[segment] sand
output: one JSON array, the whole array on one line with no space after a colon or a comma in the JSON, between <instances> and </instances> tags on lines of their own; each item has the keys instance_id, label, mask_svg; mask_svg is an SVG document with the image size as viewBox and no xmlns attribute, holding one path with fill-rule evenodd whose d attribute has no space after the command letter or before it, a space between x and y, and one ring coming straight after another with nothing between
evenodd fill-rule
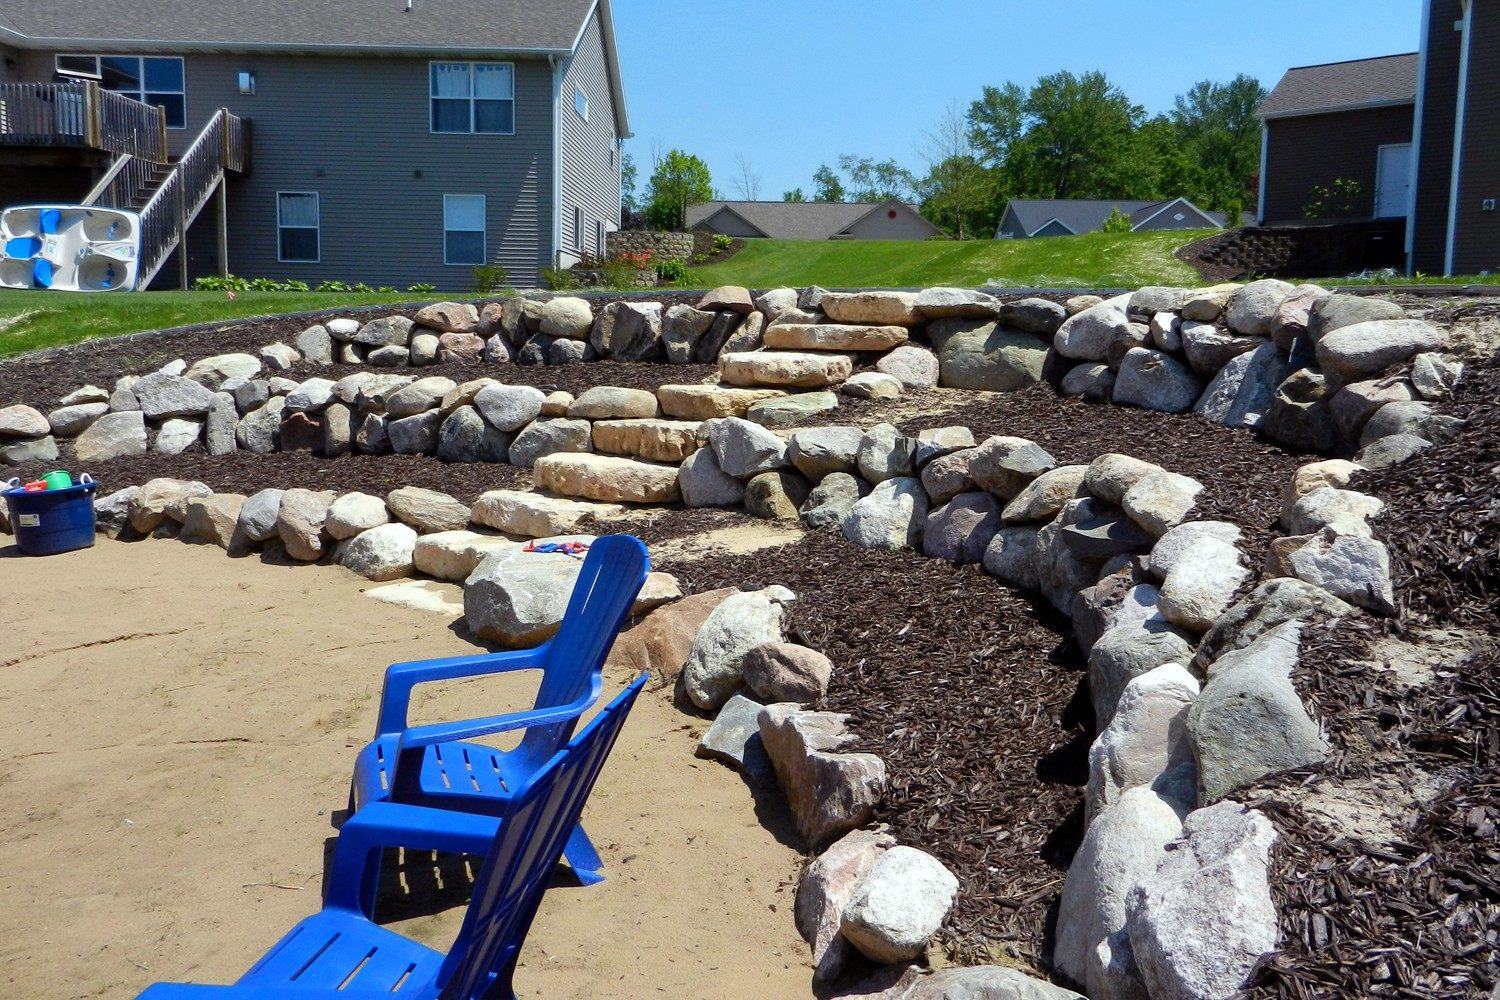
<instances>
[{"instance_id":1,"label":"sand","mask_svg":"<svg viewBox=\"0 0 1500 1000\"><path fill-rule=\"evenodd\" d=\"M441 616L382 604L361 594L370 585L339 567L271 565L173 541L114 542L102 539L90 550L30 560L0 546L0 576L6 596L0 652L0 784L7 807L0 822L5 861L0 867L0 995L25 998L129 997L155 980L231 983L291 925L318 907L324 867L346 799L352 756L371 735L383 668L392 661L461 654L475 649ZM643 694L584 814L609 874L605 884L581 889L565 879L547 894L523 954L517 991L533 997L811 997L807 950L792 926L793 889L800 857L781 806L757 804L737 774L691 755L703 721L680 713L661 691ZM462 859L426 856L387 866L378 915L391 928L445 950L463 915L466 871ZM523 676L419 689L415 722L464 717L529 705L534 682ZM605 692L616 691L628 677L609 669Z\"/></svg>"}]
</instances>

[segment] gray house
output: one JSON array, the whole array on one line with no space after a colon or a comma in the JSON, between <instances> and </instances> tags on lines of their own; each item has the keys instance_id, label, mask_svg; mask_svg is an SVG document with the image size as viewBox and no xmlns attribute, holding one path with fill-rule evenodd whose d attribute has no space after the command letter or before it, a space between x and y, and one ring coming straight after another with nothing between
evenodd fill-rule
<instances>
[{"instance_id":1,"label":"gray house","mask_svg":"<svg viewBox=\"0 0 1500 1000\"><path fill-rule=\"evenodd\" d=\"M56 200L146 210L143 269L160 275L158 285L210 272L404 287L420 282L455 291L470 286L476 263L502 264L515 285L536 285L538 269L603 251L606 232L619 227L621 143L629 134L609 0L245 0L192 9L164 0L8 0L0 17L0 205Z\"/></svg>"},{"instance_id":2,"label":"gray house","mask_svg":"<svg viewBox=\"0 0 1500 1000\"><path fill-rule=\"evenodd\" d=\"M739 238L762 238L792 240L924 240L942 232L922 216L916 207L893 198L877 203L754 201L713 201L689 206L686 215L687 226Z\"/></svg>"},{"instance_id":3,"label":"gray house","mask_svg":"<svg viewBox=\"0 0 1500 1000\"><path fill-rule=\"evenodd\" d=\"M1073 235L1099 231L1116 208L1130 219L1133 231L1152 231L1186 229L1223 228L1227 221L1223 213L1203 211L1184 197L1161 201L1066 199L1013 199L1006 204L995 238L1032 238Z\"/></svg>"}]
</instances>

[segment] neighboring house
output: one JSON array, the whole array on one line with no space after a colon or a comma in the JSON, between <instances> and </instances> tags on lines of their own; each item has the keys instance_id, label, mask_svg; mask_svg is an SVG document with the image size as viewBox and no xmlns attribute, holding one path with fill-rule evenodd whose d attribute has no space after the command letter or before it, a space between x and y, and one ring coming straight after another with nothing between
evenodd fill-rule
<instances>
[{"instance_id":1,"label":"neighboring house","mask_svg":"<svg viewBox=\"0 0 1500 1000\"><path fill-rule=\"evenodd\" d=\"M536 285L539 268L602 252L606 232L619 227L621 143L629 134L609 0L472 0L238 0L193 11L162 0L8 0L0 20L0 204L86 199L120 208L149 205L158 218L144 228L171 252L181 223L219 199L187 232L185 256L148 262L163 278L227 271L246 276L406 286L423 282L454 291L472 286L475 264L500 263L516 285Z\"/></svg>"},{"instance_id":2,"label":"neighboring house","mask_svg":"<svg viewBox=\"0 0 1500 1000\"><path fill-rule=\"evenodd\" d=\"M689 206L686 215L687 227L742 238L763 238L793 240L853 239L858 240L922 240L941 234L939 228L923 218L915 207L894 199L879 203L733 201L715 201Z\"/></svg>"},{"instance_id":3,"label":"neighboring house","mask_svg":"<svg viewBox=\"0 0 1500 1000\"><path fill-rule=\"evenodd\" d=\"M1370 194L1361 217L1406 219L1407 270L1435 274L1473 274L1500 271L1500 118L1493 111L1500 103L1500 0L1424 0L1419 53L1291 70L1260 110L1265 120L1261 218L1268 223L1300 220L1299 198L1305 205L1307 184L1346 175L1366 180Z\"/></svg>"},{"instance_id":4,"label":"neighboring house","mask_svg":"<svg viewBox=\"0 0 1500 1000\"><path fill-rule=\"evenodd\" d=\"M1317 187L1332 190L1336 180L1356 181L1359 192L1350 205L1326 206L1318 221L1331 222L1406 217L1410 209L1411 151L1419 56L1415 53L1295 68L1287 72L1258 110L1263 123L1259 216L1262 225L1305 224Z\"/></svg>"},{"instance_id":5,"label":"neighboring house","mask_svg":"<svg viewBox=\"0 0 1500 1000\"><path fill-rule=\"evenodd\" d=\"M1223 213L1203 211L1184 197L1164 201L1063 199L1013 199L1006 204L995 238L1033 238L1074 235L1100 231L1113 212L1119 210L1130 219L1133 231L1223 228L1227 220Z\"/></svg>"}]
</instances>

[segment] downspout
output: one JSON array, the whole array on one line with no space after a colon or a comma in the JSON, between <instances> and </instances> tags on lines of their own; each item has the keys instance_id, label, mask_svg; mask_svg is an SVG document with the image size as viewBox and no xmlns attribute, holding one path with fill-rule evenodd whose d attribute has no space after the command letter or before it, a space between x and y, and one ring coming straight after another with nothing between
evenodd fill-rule
<instances>
[{"instance_id":1,"label":"downspout","mask_svg":"<svg viewBox=\"0 0 1500 1000\"><path fill-rule=\"evenodd\" d=\"M555 55L548 55L548 61L553 73L552 88L552 203L551 217L551 267L561 267L562 159L561 124L560 106L563 71Z\"/></svg>"},{"instance_id":2,"label":"downspout","mask_svg":"<svg viewBox=\"0 0 1500 1000\"><path fill-rule=\"evenodd\" d=\"M1258 182L1257 224L1264 226L1266 222L1266 200L1267 172L1270 124L1268 119L1262 119L1262 139L1260 157L1260 166Z\"/></svg>"},{"instance_id":3,"label":"downspout","mask_svg":"<svg viewBox=\"0 0 1500 1000\"><path fill-rule=\"evenodd\" d=\"M1417 206L1421 177L1423 127L1432 12L1432 0L1424 0L1417 83L1413 136L1410 191L1405 238L1406 272L1409 277L1415 274L1415 233L1417 221Z\"/></svg>"},{"instance_id":4,"label":"downspout","mask_svg":"<svg viewBox=\"0 0 1500 1000\"><path fill-rule=\"evenodd\" d=\"M1456 234L1458 215L1458 197L1460 186L1464 138L1471 37L1472 38L1473 0L1464 0L1463 36L1460 63L1458 96L1449 205L1447 238L1444 265L1444 275L1453 275L1456 255Z\"/></svg>"}]
</instances>

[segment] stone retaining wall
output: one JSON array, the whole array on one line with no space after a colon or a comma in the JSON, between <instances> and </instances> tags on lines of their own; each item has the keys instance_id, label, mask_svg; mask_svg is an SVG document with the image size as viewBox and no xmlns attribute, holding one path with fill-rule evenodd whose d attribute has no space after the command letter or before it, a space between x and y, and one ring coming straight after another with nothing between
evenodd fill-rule
<instances>
[{"instance_id":1,"label":"stone retaining wall","mask_svg":"<svg viewBox=\"0 0 1500 1000\"><path fill-rule=\"evenodd\" d=\"M693 253L694 239L691 234L666 231L632 230L617 230L608 233L606 238L607 256L616 257L628 254L651 253L655 259L688 261Z\"/></svg>"}]
</instances>

